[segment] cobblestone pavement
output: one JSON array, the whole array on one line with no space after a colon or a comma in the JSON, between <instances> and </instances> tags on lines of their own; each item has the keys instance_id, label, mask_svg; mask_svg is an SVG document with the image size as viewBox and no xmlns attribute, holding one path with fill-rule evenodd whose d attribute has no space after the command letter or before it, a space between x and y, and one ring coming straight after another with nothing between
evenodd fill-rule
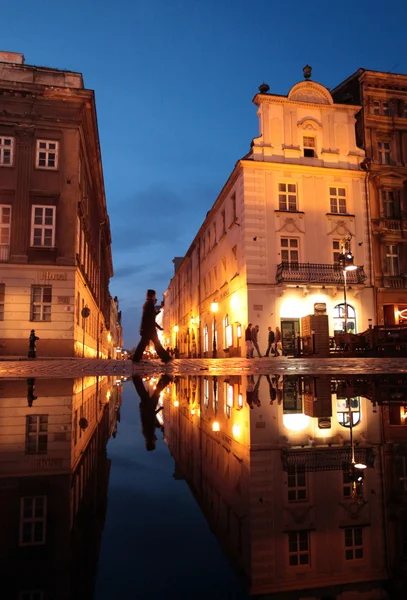
<instances>
[{"instance_id":1,"label":"cobblestone pavement","mask_svg":"<svg viewBox=\"0 0 407 600\"><path fill-rule=\"evenodd\" d=\"M70 377L79 377L90 375L129 376L133 374L150 376L155 374L168 373L172 375L201 375L272 374L354 374L407 373L407 358L348 358L344 357L324 358L273 358L250 359L243 358L211 359L178 359L165 366L159 361L153 360L133 365L131 361L74 358L68 359L43 359L12 361L0 361L0 378L35 377L59 378Z\"/></svg>"}]
</instances>

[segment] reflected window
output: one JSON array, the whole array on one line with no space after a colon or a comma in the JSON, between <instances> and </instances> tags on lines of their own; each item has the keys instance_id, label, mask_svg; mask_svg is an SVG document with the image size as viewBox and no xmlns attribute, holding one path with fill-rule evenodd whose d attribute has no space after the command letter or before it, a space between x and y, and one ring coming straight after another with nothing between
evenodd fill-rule
<instances>
[{"instance_id":1,"label":"reflected window","mask_svg":"<svg viewBox=\"0 0 407 600\"><path fill-rule=\"evenodd\" d=\"M310 565L309 540L309 532L307 531L288 532L289 558L289 565L291 566Z\"/></svg>"},{"instance_id":2,"label":"reflected window","mask_svg":"<svg viewBox=\"0 0 407 600\"><path fill-rule=\"evenodd\" d=\"M294 465L289 468L287 477L288 497L289 502L303 501L307 499L306 476L305 470L300 466Z\"/></svg>"},{"instance_id":3,"label":"reflected window","mask_svg":"<svg viewBox=\"0 0 407 600\"><path fill-rule=\"evenodd\" d=\"M302 396L300 392L299 378L295 377L285 376L283 380L283 411L285 414L290 413L302 413Z\"/></svg>"},{"instance_id":4,"label":"reflected window","mask_svg":"<svg viewBox=\"0 0 407 600\"><path fill-rule=\"evenodd\" d=\"M345 541L345 556L346 560L355 560L363 558L363 532L361 527L354 527L350 528L346 528L344 531Z\"/></svg>"},{"instance_id":5,"label":"reflected window","mask_svg":"<svg viewBox=\"0 0 407 600\"><path fill-rule=\"evenodd\" d=\"M216 377L214 377L213 380L213 408L215 415L217 414L218 406L218 383Z\"/></svg>"},{"instance_id":6,"label":"reflected window","mask_svg":"<svg viewBox=\"0 0 407 600\"><path fill-rule=\"evenodd\" d=\"M342 303L335 306L333 310L334 333L345 333L345 305L346 304ZM357 333L356 324L356 314L355 310L352 305L347 304L347 331L351 333Z\"/></svg>"},{"instance_id":7,"label":"reflected window","mask_svg":"<svg viewBox=\"0 0 407 600\"><path fill-rule=\"evenodd\" d=\"M227 315L226 314L224 324L225 322L225 348L229 348L233 346L233 328L231 324L230 323L229 316Z\"/></svg>"},{"instance_id":8,"label":"reflected window","mask_svg":"<svg viewBox=\"0 0 407 600\"><path fill-rule=\"evenodd\" d=\"M340 425L346 427L350 427L350 416L352 416L352 425L357 425L360 421L361 417L360 408L360 398L358 397L347 399L348 398L337 399L336 403L337 413L337 419Z\"/></svg>"},{"instance_id":9,"label":"reflected window","mask_svg":"<svg viewBox=\"0 0 407 600\"><path fill-rule=\"evenodd\" d=\"M351 498L352 494L352 478L348 468L347 469L345 464L345 469L342 473L342 493L344 498Z\"/></svg>"},{"instance_id":10,"label":"reflected window","mask_svg":"<svg viewBox=\"0 0 407 600\"><path fill-rule=\"evenodd\" d=\"M208 379L204 379L204 404L205 408L208 408L209 406L209 381Z\"/></svg>"},{"instance_id":11,"label":"reflected window","mask_svg":"<svg viewBox=\"0 0 407 600\"><path fill-rule=\"evenodd\" d=\"M48 429L48 415L31 415L26 417L26 453L47 453Z\"/></svg>"},{"instance_id":12,"label":"reflected window","mask_svg":"<svg viewBox=\"0 0 407 600\"><path fill-rule=\"evenodd\" d=\"M204 340L204 352L208 352L209 350L209 336L208 327L206 324L204 327L204 336L203 334Z\"/></svg>"},{"instance_id":13,"label":"reflected window","mask_svg":"<svg viewBox=\"0 0 407 600\"><path fill-rule=\"evenodd\" d=\"M46 496L35 496L31 497L25 497L21 498L20 507L20 529L19 542L21 546L34 545L40 545L45 544L46 522Z\"/></svg>"},{"instance_id":14,"label":"reflected window","mask_svg":"<svg viewBox=\"0 0 407 600\"><path fill-rule=\"evenodd\" d=\"M398 468L398 472L400 485L400 491L406 492L407 490L407 457L405 456L401 456Z\"/></svg>"}]
</instances>

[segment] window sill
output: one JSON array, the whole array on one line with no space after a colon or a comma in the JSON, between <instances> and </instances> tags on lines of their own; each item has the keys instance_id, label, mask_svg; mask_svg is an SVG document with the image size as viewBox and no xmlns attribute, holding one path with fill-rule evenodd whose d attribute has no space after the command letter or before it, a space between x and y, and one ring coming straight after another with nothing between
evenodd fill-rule
<instances>
[{"instance_id":1,"label":"window sill","mask_svg":"<svg viewBox=\"0 0 407 600\"><path fill-rule=\"evenodd\" d=\"M35 170L44 171L50 171L57 172L59 171L59 167L54 167L40 166L36 165L35 168Z\"/></svg>"},{"instance_id":2,"label":"window sill","mask_svg":"<svg viewBox=\"0 0 407 600\"><path fill-rule=\"evenodd\" d=\"M12 164L6 164L0 163L0 168L3 167L8 168L12 168L16 165Z\"/></svg>"},{"instance_id":3,"label":"window sill","mask_svg":"<svg viewBox=\"0 0 407 600\"><path fill-rule=\"evenodd\" d=\"M305 212L304 211L294 210L289 210L275 209L274 212L277 213L282 213L284 214L288 213L293 214L305 214Z\"/></svg>"},{"instance_id":4,"label":"window sill","mask_svg":"<svg viewBox=\"0 0 407 600\"><path fill-rule=\"evenodd\" d=\"M345 217L355 217L355 215L350 213L335 213L330 212L326 213L326 216Z\"/></svg>"}]
</instances>

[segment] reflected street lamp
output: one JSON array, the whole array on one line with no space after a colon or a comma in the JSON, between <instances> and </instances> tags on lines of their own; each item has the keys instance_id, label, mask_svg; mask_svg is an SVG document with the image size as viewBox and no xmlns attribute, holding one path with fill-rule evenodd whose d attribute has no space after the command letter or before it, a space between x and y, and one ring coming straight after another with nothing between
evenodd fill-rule
<instances>
[{"instance_id":1,"label":"reflected street lamp","mask_svg":"<svg viewBox=\"0 0 407 600\"><path fill-rule=\"evenodd\" d=\"M346 334L348 331L348 323L347 325L348 311L346 289L347 280L346 280L348 271L352 271L357 270L357 266L354 263L354 258L351 251L350 246L350 239L345 242L341 242L341 252L338 258L338 263L343 273L344 283L343 289L344 293L344 329ZM346 251L345 247L346 243L348 247Z\"/></svg>"},{"instance_id":2,"label":"reflected street lamp","mask_svg":"<svg viewBox=\"0 0 407 600\"><path fill-rule=\"evenodd\" d=\"M217 357L217 353L216 332L216 313L218 310L218 303L216 302L212 302L211 305L211 311L213 314L213 353L212 357L215 358Z\"/></svg>"},{"instance_id":3,"label":"reflected street lamp","mask_svg":"<svg viewBox=\"0 0 407 600\"><path fill-rule=\"evenodd\" d=\"M355 456L355 452L353 438L353 416L351 408L351 398L347 398L348 407L348 411L350 435L351 453L351 457L350 476L352 484L352 496L357 502L362 503L364 502L363 495L363 488L362 488L364 476L363 472L367 467L367 465L362 463L356 463Z\"/></svg>"}]
</instances>

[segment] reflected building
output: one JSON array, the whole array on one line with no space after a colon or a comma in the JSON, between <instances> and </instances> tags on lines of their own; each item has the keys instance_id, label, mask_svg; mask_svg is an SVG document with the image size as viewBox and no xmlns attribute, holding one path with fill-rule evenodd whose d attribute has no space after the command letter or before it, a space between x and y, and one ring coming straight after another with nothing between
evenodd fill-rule
<instances>
[{"instance_id":1,"label":"reflected building","mask_svg":"<svg viewBox=\"0 0 407 600\"><path fill-rule=\"evenodd\" d=\"M242 578L250 594L273 598L354 599L404 598L406 586L407 534L405 523L407 503L406 452L407 377L386 375L378 381L373 377L250 376L177 378L163 402L166 441L175 460L174 478L186 480L212 530Z\"/></svg>"},{"instance_id":2,"label":"reflected building","mask_svg":"<svg viewBox=\"0 0 407 600\"><path fill-rule=\"evenodd\" d=\"M2 380L0 388L0 503L2 509L0 518L1 542L0 546L2 594L13 600L60 600L92 598L102 532L104 526L110 465L106 452L106 445L110 435L115 435L121 400L121 386L113 379L105 377L83 377L85 378L56 380L36 379Z\"/></svg>"}]
</instances>

